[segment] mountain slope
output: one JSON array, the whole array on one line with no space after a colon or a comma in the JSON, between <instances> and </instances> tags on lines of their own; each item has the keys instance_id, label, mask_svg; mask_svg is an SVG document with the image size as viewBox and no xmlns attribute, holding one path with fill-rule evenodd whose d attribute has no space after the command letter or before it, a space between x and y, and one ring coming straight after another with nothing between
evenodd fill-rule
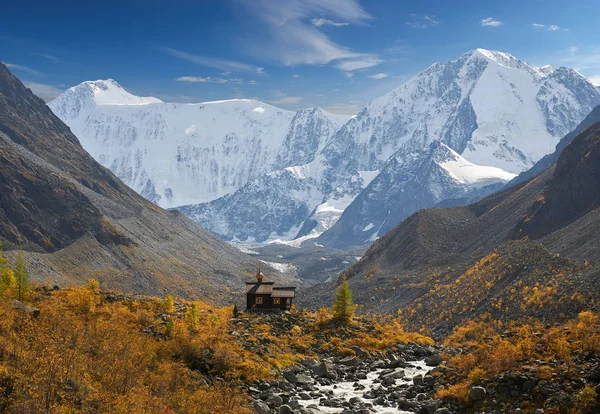
<instances>
[{"instance_id":1,"label":"mountain slope","mask_svg":"<svg viewBox=\"0 0 600 414\"><path fill-rule=\"evenodd\" d=\"M464 198L468 199L481 198L503 187L514 175L495 167L483 167L472 164L441 142L434 142L425 150L408 154L398 153L390 160L382 171L360 195L347 207L342 215L332 228L321 235L318 240L321 244L341 248L354 245L363 245L375 240L381 235L385 234L404 219L425 206L433 206L445 200Z\"/></svg>"},{"instance_id":2,"label":"mountain slope","mask_svg":"<svg viewBox=\"0 0 600 414\"><path fill-rule=\"evenodd\" d=\"M163 103L155 98L141 98L130 94L113 80L86 82L69 89L49 104L54 113L66 123L91 155L141 195L165 208L210 201L230 193L263 174L278 169L310 162L322 148L327 138L339 128L339 119L318 108L293 112L284 110L253 100L236 100L188 104Z\"/></svg>"},{"instance_id":3,"label":"mountain slope","mask_svg":"<svg viewBox=\"0 0 600 414\"><path fill-rule=\"evenodd\" d=\"M557 145L554 152L545 156L541 159L530 169L521 173L507 184L507 186L512 186L526 181L545 170L557 161L565 147L572 142L575 137L582 131L600 121L600 106L597 106L581 123L577 128L565 136Z\"/></svg>"},{"instance_id":4,"label":"mountain slope","mask_svg":"<svg viewBox=\"0 0 600 414\"><path fill-rule=\"evenodd\" d=\"M473 205L462 207L422 210L414 214L373 244L361 260L346 271L357 301L367 310L387 311L401 309L403 318L412 326L425 326L437 332L448 332L454 325L487 312L504 321L533 316L551 321L574 315L585 305L594 309L600 305L597 278L600 274L600 199L597 192L600 187L600 123L582 131L563 151L557 163L528 181L488 197ZM315 304L324 300L336 288L334 283L310 289L303 300L305 304Z\"/></svg>"},{"instance_id":5,"label":"mountain slope","mask_svg":"<svg viewBox=\"0 0 600 414\"><path fill-rule=\"evenodd\" d=\"M15 78L4 65L0 65L0 235L10 256L18 248L25 250L30 273L39 281L64 285L79 282L95 277L107 288L145 294L171 294L202 298L219 303L230 303L244 289L243 282L255 270L256 263L237 250L227 245L176 212L167 212L146 201L126 186L109 171L97 163L85 151L66 125L50 111L43 101L36 97Z\"/></svg>"}]
</instances>

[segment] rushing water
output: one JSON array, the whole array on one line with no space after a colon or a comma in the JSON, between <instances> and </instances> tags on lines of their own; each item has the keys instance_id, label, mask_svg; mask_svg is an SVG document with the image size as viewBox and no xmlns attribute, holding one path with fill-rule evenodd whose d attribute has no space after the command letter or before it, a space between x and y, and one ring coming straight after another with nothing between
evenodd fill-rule
<instances>
[{"instance_id":1,"label":"rushing water","mask_svg":"<svg viewBox=\"0 0 600 414\"><path fill-rule=\"evenodd\" d=\"M367 403L373 401L363 397L364 393L370 390L374 386L378 384L376 381L384 369L377 369L367 374L367 379L345 382L337 382L331 385L321 386L317 384L317 388L322 392L326 394L333 392L333 397L347 401L354 397L358 397ZM403 378L395 380L397 385L406 384L412 384L413 378L417 375L424 375L432 369L426 366L424 361L409 362L411 366L404 369L405 375ZM341 413L345 408L324 407L319 405L320 398L316 398L309 400L302 400L298 402L303 406L306 407L312 404L318 406L319 410L324 413ZM375 412L383 414L414 414L411 412L392 407L385 407L373 405ZM365 389L355 389L354 384L357 383L363 385Z\"/></svg>"}]
</instances>

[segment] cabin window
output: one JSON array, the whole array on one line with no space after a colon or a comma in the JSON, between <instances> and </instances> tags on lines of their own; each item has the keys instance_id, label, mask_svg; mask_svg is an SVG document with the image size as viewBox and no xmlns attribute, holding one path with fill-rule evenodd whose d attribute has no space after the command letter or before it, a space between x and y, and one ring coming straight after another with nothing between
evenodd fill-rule
<instances>
[{"instance_id":1,"label":"cabin window","mask_svg":"<svg viewBox=\"0 0 600 414\"><path fill-rule=\"evenodd\" d=\"M273 304L276 305L280 305L281 301L280 303L280 298L273 298Z\"/></svg>"},{"instance_id":2,"label":"cabin window","mask_svg":"<svg viewBox=\"0 0 600 414\"><path fill-rule=\"evenodd\" d=\"M263 298L261 297L256 297L255 300L255 304L260 305L264 304L263 303Z\"/></svg>"}]
</instances>

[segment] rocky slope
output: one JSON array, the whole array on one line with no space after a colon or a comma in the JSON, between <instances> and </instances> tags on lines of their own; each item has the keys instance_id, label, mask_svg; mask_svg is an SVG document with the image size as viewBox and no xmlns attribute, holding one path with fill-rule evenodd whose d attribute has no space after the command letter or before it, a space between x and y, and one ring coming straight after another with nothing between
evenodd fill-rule
<instances>
[{"instance_id":1,"label":"rocky slope","mask_svg":"<svg viewBox=\"0 0 600 414\"><path fill-rule=\"evenodd\" d=\"M255 270L257 262L219 240L177 212L168 212L143 199L106 169L93 160L69 129L47 106L10 73L4 65L0 65L0 234L6 250L25 249L31 275L38 281L64 285L79 282L95 277L108 287L119 290L149 294L171 294L202 298L215 303L229 303L234 295L244 289L243 281Z\"/></svg>"},{"instance_id":2,"label":"rocky slope","mask_svg":"<svg viewBox=\"0 0 600 414\"><path fill-rule=\"evenodd\" d=\"M440 334L447 333L456 324L485 313L490 313L499 319L514 320L529 316L550 321L575 315L583 309L596 309L598 294L597 278L600 273L597 262L600 258L600 213L597 190L600 186L600 173L596 170L600 162L600 125L596 124L582 131L563 151L557 163L529 181L488 197L470 206L418 211L375 243L361 260L346 271L357 302L367 310L387 311L402 309L402 315L411 327L425 326ZM335 282L307 292L304 303L311 304L325 301L335 288Z\"/></svg>"},{"instance_id":3,"label":"rocky slope","mask_svg":"<svg viewBox=\"0 0 600 414\"><path fill-rule=\"evenodd\" d=\"M286 111L255 100L236 100L187 104L164 103L154 98L137 97L126 91L114 80L100 80L81 84L69 89L49 104L54 113L66 123L80 140L83 146L94 158L141 195L165 208L210 201L230 193L268 172L310 162L323 147L328 137L340 127L341 119L317 108L303 110L296 112Z\"/></svg>"},{"instance_id":4,"label":"rocky slope","mask_svg":"<svg viewBox=\"0 0 600 414\"><path fill-rule=\"evenodd\" d=\"M446 64L435 64L392 92L373 101L333 135L311 163L268 174L223 199L196 206L186 207L183 211L223 238L262 241L270 239L315 236L327 232L319 242L335 247L368 243L385 233L378 228L389 229L416 210L433 206L444 199L468 200L486 195L479 183L463 182L448 170L440 169L435 177L418 177L418 169L435 161L434 151L427 152L433 142L441 142L472 166L482 167L477 175L492 173L495 184L511 180L512 176L530 168L542 157L551 152L562 137L577 126L600 101L600 91L574 70L547 66L536 68L505 53L478 49ZM374 192L378 187L398 194L409 185L416 198L388 196L386 191ZM258 221L253 212L264 198L259 217L269 217ZM293 213L278 208L279 204L294 206ZM333 226L348 207L349 211L337 227ZM416 154L421 154L419 163L411 163ZM378 208L365 208L365 200ZM407 182L392 188L392 182Z\"/></svg>"}]
</instances>

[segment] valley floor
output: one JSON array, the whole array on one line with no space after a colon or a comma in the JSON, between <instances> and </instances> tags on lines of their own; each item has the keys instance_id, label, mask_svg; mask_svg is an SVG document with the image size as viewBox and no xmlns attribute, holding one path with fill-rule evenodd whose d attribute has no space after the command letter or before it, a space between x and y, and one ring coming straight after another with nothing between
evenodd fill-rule
<instances>
[{"instance_id":1,"label":"valley floor","mask_svg":"<svg viewBox=\"0 0 600 414\"><path fill-rule=\"evenodd\" d=\"M96 282L88 286L61 290L42 286L31 291L23 304L11 299L15 292L7 290L0 301L0 409L4 412L217 413L365 413L369 412L400 413L540 412L595 413L600 407L597 399L600 376L600 328L598 316L588 311L562 325L505 324L490 318L467 322L439 344L422 335L405 332L396 319L389 317L355 317L348 326L334 322L328 309L259 315L239 312L232 307L216 308L201 303L116 294L99 290Z\"/></svg>"}]
</instances>

